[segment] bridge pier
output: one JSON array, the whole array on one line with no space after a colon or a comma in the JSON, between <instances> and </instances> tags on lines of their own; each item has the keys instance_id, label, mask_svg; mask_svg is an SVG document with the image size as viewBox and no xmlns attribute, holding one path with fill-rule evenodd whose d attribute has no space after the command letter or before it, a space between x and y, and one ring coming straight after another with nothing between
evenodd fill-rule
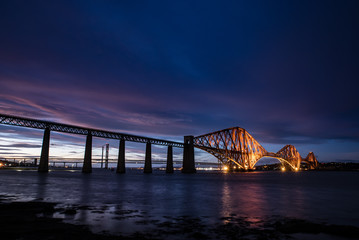
<instances>
[{"instance_id":1,"label":"bridge pier","mask_svg":"<svg viewBox=\"0 0 359 240\"><path fill-rule=\"evenodd\" d=\"M182 173L196 173L195 163L194 154L194 143L193 145L194 137L192 136L184 136L184 145L183 158L183 162Z\"/></svg>"},{"instance_id":2,"label":"bridge pier","mask_svg":"<svg viewBox=\"0 0 359 240\"><path fill-rule=\"evenodd\" d=\"M106 143L106 147L105 158L105 169L108 169L108 165L109 153L109 145L110 144Z\"/></svg>"},{"instance_id":3,"label":"bridge pier","mask_svg":"<svg viewBox=\"0 0 359 240\"><path fill-rule=\"evenodd\" d=\"M50 130L49 128L45 128L43 139L41 154L40 161L38 169L38 172L48 172L48 167L49 169L48 163L49 165L49 155L50 137Z\"/></svg>"},{"instance_id":4,"label":"bridge pier","mask_svg":"<svg viewBox=\"0 0 359 240\"><path fill-rule=\"evenodd\" d=\"M151 144L152 143L148 142L146 144L145 162L144 169L144 173L152 173L152 169L151 154Z\"/></svg>"},{"instance_id":5,"label":"bridge pier","mask_svg":"<svg viewBox=\"0 0 359 240\"><path fill-rule=\"evenodd\" d=\"M92 135L90 131L89 131L87 136L86 141L85 153L83 166L82 171L84 173L91 173L92 171Z\"/></svg>"},{"instance_id":6,"label":"bridge pier","mask_svg":"<svg viewBox=\"0 0 359 240\"><path fill-rule=\"evenodd\" d=\"M173 153L172 146L169 145L168 148L167 154L167 158L166 173L174 173L173 164Z\"/></svg>"},{"instance_id":7,"label":"bridge pier","mask_svg":"<svg viewBox=\"0 0 359 240\"><path fill-rule=\"evenodd\" d=\"M125 165L125 140L123 139L121 139L119 143L119 147L118 160L116 171L116 173L124 173L126 172Z\"/></svg>"}]
</instances>

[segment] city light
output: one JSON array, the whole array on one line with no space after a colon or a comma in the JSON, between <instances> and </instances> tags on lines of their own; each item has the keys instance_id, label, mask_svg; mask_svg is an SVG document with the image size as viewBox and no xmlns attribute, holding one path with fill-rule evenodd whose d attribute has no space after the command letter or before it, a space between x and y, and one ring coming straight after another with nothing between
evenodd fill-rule
<instances>
[{"instance_id":1,"label":"city light","mask_svg":"<svg viewBox=\"0 0 359 240\"><path fill-rule=\"evenodd\" d=\"M224 166L223 169L224 171L228 171L228 166Z\"/></svg>"},{"instance_id":2,"label":"city light","mask_svg":"<svg viewBox=\"0 0 359 240\"><path fill-rule=\"evenodd\" d=\"M284 171L285 171L285 167L282 167L281 170Z\"/></svg>"}]
</instances>

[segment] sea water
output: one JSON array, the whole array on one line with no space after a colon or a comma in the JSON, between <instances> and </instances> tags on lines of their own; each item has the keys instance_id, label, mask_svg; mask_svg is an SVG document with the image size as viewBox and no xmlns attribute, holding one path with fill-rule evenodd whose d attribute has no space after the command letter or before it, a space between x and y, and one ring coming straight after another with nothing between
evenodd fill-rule
<instances>
[{"instance_id":1,"label":"sea water","mask_svg":"<svg viewBox=\"0 0 359 240\"><path fill-rule=\"evenodd\" d=\"M128 169L126 174L117 174L113 171L105 169L94 169L92 174L83 174L80 170L70 171L51 171L47 174L29 170L18 171L12 170L0 170L0 195L9 197L16 201L24 201L33 200L59 203L61 207L78 206L76 215L57 214L67 221L82 224L90 225L94 231L107 231L111 233L137 231L142 229L146 226L137 223L143 221L158 221L164 218L185 216L204 219L208 223L214 223L229 216L236 216L243 217L253 222L266 220L274 216L297 218L321 223L359 226L359 184L359 172L313 171L285 172L246 172L234 173L212 172L205 171L194 174L183 174L179 172L172 174L167 174L163 171L155 171L151 174L145 174L138 170Z\"/></svg>"}]
</instances>

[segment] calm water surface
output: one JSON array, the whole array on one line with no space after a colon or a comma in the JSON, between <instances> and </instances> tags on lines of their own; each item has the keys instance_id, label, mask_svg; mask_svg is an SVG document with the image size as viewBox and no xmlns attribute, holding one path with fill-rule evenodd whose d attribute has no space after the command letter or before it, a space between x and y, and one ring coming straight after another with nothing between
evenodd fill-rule
<instances>
[{"instance_id":1,"label":"calm water surface","mask_svg":"<svg viewBox=\"0 0 359 240\"><path fill-rule=\"evenodd\" d=\"M67 221L88 224L96 231L129 231L129 226L134 229L133 222L140 218L151 219L158 219L169 216L182 216L199 217L209 222L214 222L221 218L233 215L242 216L254 221L267 219L273 216L293 217L312 221L359 226L359 193L358 189L359 177L359 172L276 172L224 173L209 173L205 172L189 175L179 173L169 174L162 172L155 172L151 174L146 174L133 170L121 175L102 169L94 169L93 174L83 174L79 171L52 171L47 174L40 174L35 171L22 171L4 170L0 171L0 195L15 196L17 200L39 200L51 202L58 202L65 206L79 205L84 206L89 206L89 209L79 210L75 216L62 215Z\"/></svg>"}]
</instances>

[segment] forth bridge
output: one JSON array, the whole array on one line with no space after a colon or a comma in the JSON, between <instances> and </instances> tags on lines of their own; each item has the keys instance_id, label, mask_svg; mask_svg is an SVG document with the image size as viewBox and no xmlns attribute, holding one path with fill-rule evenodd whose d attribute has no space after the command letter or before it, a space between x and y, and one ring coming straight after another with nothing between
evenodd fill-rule
<instances>
[{"instance_id":1,"label":"forth bridge","mask_svg":"<svg viewBox=\"0 0 359 240\"><path fill-rule=\"evenodd\" d=\"M125 173L125 141L145 143L146 147L144 173L152 173L151 144L168 146L167 155L166 173L174 173L173 162L173 147L184 148L183 152L182 173L196 173L195 163L194 148L199 148L213 155L224 165L231 170L237 169L246 171L253 170L256 163L263 157L270 157L278 159L284 165L294 171L299 170L301 162L305 162L310 169L317 169L319 164L313 152L309 153L306 158L302 158L296 148L292 145L286 145L276 153L266 151L245 129L238 127L229 128L199 136L185 136L183 143L128 134L108 131L52 122L8 115L0 114L0 124L39 129L43 129L44 131L40 161L38 168L38 172L48 172L49 164L50 131L53 131L74 134L86 135L86 144L82 172L87 173L92 173L92 137L96 137L119 140L119 149L116 173Z\"/></svg>"}]
</instances>

